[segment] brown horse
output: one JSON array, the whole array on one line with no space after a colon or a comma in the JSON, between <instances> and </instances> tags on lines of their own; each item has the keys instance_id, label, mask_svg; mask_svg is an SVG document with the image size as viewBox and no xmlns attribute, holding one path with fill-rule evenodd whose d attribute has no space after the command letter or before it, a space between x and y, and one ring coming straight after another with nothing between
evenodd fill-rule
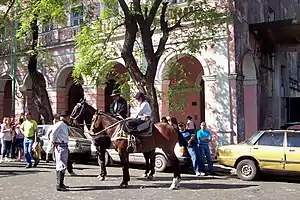
<instances>
[{"instance_id":1,"label":"brown horse","mask_svg":"<svg viewBox=\"0 0 300 200\"><path fill-rule=\"evenodd\" d=\"M180 169L180 163L174 152L174 148L178 140L178 134L172 126L168 124L159 122L153 125L152 134L151 136L143 137L139 137L140 143L138 152L148 152L155 149L157 147L162 148L166 155L169 160L172 164L174 175L173 181L169 189L175 189L178 187L181 180ZM98 111L94 114L91 126L91 136L95 139L104 135L106 135L112 138L117 126L112 126L119 121L108 114L101 111ZM127 139L118 139L112 142L114 147L118 152L120 157L123 173L123 180L119 187L126 188L130 180L129 169L129 160L128 143Z\"/></svg>"}]
</instances>

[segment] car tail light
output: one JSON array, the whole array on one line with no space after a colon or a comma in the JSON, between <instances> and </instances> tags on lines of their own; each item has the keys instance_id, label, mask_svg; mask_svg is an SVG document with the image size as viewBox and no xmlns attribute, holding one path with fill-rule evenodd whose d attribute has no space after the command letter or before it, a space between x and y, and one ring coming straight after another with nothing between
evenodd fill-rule
<instances>
[{"instance_id":1,"label":"car tail light","mask_svg":"<svg viewBox=\"0 0 300 200\"><path fill-rule=\"evenodd\" d=\"M180 151L181 153L185 153L186 152L186 148L182 147L180 147Z\"/></svg>"}]
</instances>

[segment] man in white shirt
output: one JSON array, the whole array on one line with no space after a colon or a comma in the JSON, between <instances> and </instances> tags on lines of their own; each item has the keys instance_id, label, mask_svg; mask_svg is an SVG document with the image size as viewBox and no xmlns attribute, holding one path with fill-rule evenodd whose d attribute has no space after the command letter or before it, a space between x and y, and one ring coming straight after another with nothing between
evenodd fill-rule
<instances>
[{"instance_id":1,"label":"man in white shirt","mask_svg":"<svg viewBox=\"0 0 300 200\"><path fill-rule=\"evenodd\" d=\"M151 116L152 112L150 104L147 101L144 94L142 92L138 92L135 96L135 98L138 102L139 103L139 107L136 113L132 116L133 118L126 121L125 125L124 126L124 131L128 133L137 133L138 131L137 129L138 125L139 125L149 120L151 120Z\"/></svg>"},{"instance_id":2,"label":"man in white shirt","mask_svg":"<svg viewBox=\"0 0 300 200\"><path fill-rule=\"evenodd\" d=\"M51 131L49 135L49 141L52 146L54 149L56 164L57 185L56 186L57 191L64 191L68 190L64 183L65 172L67 168L68 156L69 152L68 151L68 142L69 142L68 138L69 128L65 121L68 122L69 120L68 116L63 116L63 120L61 121L56 120L55 122L56 122L51 129Z\"/></svg>"}]
</instances>

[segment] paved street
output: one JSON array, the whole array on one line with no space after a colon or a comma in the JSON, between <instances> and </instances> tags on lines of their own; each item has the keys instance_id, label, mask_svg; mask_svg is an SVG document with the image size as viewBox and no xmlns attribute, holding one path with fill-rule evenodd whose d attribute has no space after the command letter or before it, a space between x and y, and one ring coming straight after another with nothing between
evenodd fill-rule
<instances>
[{"instance_id":1,"label":"paved street","mask_svg":"<svg viewBox=\"0 0 300 200\"><path fill-rule=\"evenodd\" d=\"M234 177L230 176L206 177L197 177L188 174L184 174L180 190L170 191L168 188L171 182L172 177L172 173L157 173L154 181L147 181L140 177L143 171L139 169L131 169L130 171L132 178L128 189L119 189L118 186L121 180L121 169L118 167L108 167L108 175L106 182L101 182L96 179L98 172L98 167L91 165L75 165L75 172L79 175L75 177L66 176L66 184L70 185L72 191L66 192L56 192L55 187L55 183L54 164L41 163L38 168L25 169L23 163L5 163L0 165L0 200L44 200L67 199L86 200L99 199L103 200L132 199L160 199L164 200L169 199L186 199L225 200L238 200L253 199L257 198L265 200L269 200L299 199L300 193L300 183L289 183L286 181L245 182L238 180Z\"/></svg>"}]
</instances>

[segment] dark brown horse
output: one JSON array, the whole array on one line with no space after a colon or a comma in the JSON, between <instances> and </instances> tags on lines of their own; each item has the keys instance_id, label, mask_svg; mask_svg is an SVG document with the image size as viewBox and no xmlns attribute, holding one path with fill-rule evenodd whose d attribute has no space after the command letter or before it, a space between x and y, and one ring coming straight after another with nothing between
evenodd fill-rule
<instances>
[{"instance_id":1,"label":"dark brown horse","mask_svg":"<svg viewBox=\"0 0 300 200\"><path fill-rule=\"evenodd\" d=\"M170 189L174 189L178 187L181 180L180 169L180 165L179 161L174 152L174 148L178 140L178 134L172 126L168 124L159 122L153 125L152 134L151 136L143 137L139 137L140 145L138 145L138 152L148 152L155 149L157 147L162 148L166 155L169 160L172 164L174 172L174 177ZM91 128L91 135L95 140L99 137L108 136L112 138L115 132L118 122L118 120L108 114L101 111L97 111L93 117ZM121 162L123 173L123 180L120 185L121 188L126 188L130 180L129 169L129 160L128 143L127 139L118 139L113 141L113 145L119 154Z\"/></svg>"},{"instance_id":2,"label":"dark brown horse","mask_svg":"<svg viewBox=\"0 0 300 200\"><path fill-rule=\"evenodd\" d=\"M76 127L81 128L84 132L84 121L86 125L89 130L90 130L93 117L93 116L96 112L96 110L91 106L83 99L81 99L74 108L71 115L71 121L70 125ZM104 135L100 137L100 136L95 139L93 139L93 143L95 146L97 150L97 157L100 168L100 173L97 178L102 181L106 179L105 178L107 174L107 172L105 164L105 156L106 150L110 148L110 137ZM144 157L146 161L146 168L145 172L143 176L149 178L150 180L153 176L155 172L155 149L153 150L148 152L144 152ZM120 119L114 118L115 120L119 120Z\"/></svg>"}]
</instances>

